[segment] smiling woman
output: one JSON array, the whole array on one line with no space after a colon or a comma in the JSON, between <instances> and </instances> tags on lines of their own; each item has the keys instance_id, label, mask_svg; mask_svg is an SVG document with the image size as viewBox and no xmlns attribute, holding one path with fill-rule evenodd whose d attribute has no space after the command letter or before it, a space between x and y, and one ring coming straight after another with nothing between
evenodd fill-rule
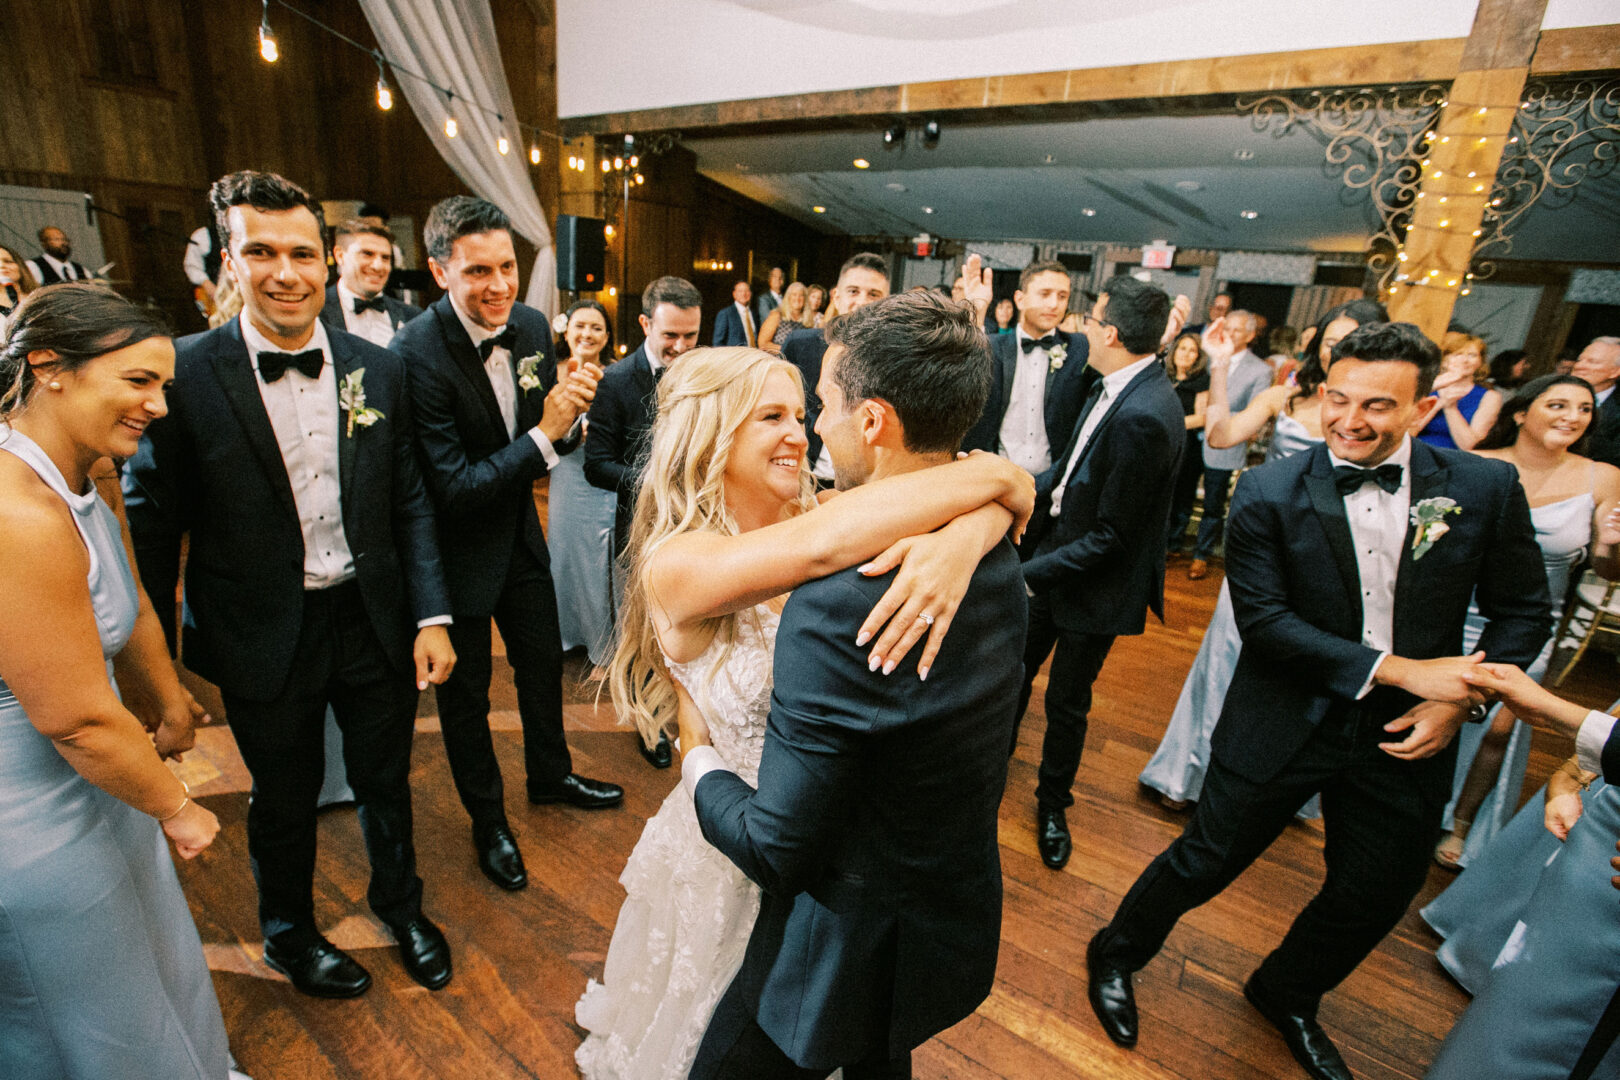
<instances>
[{"instance_id":1,"label":"smiling woman","mask_svg":"<svg viewBox=\"0 0 1620 1080\"><path fill-rule=\"evenodd\" d=\"M174 349L161 322L107 290L89 284L61 284L38 290L21 303L0 350L0 420L0 589L8 599L0 615L0 920L0 985L27 989L0 1000L0 1075L34 1080L69 1075L225 1076L229 1064L225 1032L201 946L161 836L166 835L185 859L208 847L219 826L162 762L192 747L192 703L175 675L155 611L134 581L118 521L89 479L98 459L133 455L146 424L166 413L164 390L174 371Z\"/></svg>"}]
</instances>

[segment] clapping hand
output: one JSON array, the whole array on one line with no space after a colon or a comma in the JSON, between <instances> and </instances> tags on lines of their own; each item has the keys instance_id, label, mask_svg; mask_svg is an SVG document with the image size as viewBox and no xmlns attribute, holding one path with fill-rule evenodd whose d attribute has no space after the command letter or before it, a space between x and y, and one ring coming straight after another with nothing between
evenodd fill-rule
<instances>
[{"instance_id":1,"label":"clapping hand","mask_svg":"<svg viewBox=\"0 0 1620 1080\"><path fill-rule=\"evenodd\" d=\"M1236 352L1235 344L1232 340L1226 322L1224 315L1210 323L1204 330L1201 336L1201 342L1208 357L1211 370L1219 369L1224 370Z\"/></svg>"},{"instance_id":2,"label":"clapping hand","mask_svg":"<svg viewBox=\"0 0 1620 1080\"><path fill-rule=\"evenodd\" d=\"M987 310L993 295L993 271L989 268L981 268L982 258L977 254L971 254L966 258L958 284L963 286L965 299L970 302L981 319Z\"/></svg>"},{"instance_id":3,"label":"clapping hand","mask_svg":"<svg viewBox=\"0 0 1620 1080\"><path fill-rule=\"evenodd\" d=\"M566 436L577 418L588 410L594 398L597 385L604 372L596 363L582 363L575 358L566 362L564 376L547 394L539 429L554 443Z\"/></svg>"},{"instance_id":4,"label":"clapping hand","mask_svg":"<svg viewBox=\"0 0 1620 1080\"><path fill-rule=\"evenodd\" d=\"M1174 300L1170 314L1167 321L1167 328L1161 340L1161 348L1167 348L1175 339L1185 325L1190 313L1190 300L1184 295L1178 295Z\"/></svg>"}]
</instances>

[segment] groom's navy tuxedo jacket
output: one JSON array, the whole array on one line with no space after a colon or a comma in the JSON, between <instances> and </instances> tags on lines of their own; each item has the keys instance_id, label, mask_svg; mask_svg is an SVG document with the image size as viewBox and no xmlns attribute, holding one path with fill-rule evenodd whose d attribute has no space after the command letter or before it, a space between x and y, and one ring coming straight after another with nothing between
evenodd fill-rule
<instances>
[{"instance_id":1,"label":"groom's navy tuxedo jacket","mask_svg":"<svg viewBox=\"0 0 1620 1080\"><path fill-rule=\"evenodd\" d=\"M732 772L711 771L696 786L696 807L703 835L764 889L763 903L737 980L762 1029L802 1068L829 1068L875 1056L899 1056L972 1012L992 988L999 942L1002 888L996 825L1019 691L1027 614L1019 562L1005 542L982 560L926 682L918 683L915 652L888 677L868 670L867 649L855 646L855 631L889 583L847 570L796 588L784 611L776 640L773 694L757 792Z\"/></svg>"},{"instance_id":2,"label":"groom's navy tuxedo jacket","mask_svg":"<svg viewBox=\"0 0 1620 1080\"><path fill-rule=\"evenodd\" d=\"M1262 784L1279 773L1331 708L1352 702L1372 671L1379 653L1363 643L1362 587L1343 498L1337 491L1327 449L1319 444L1311 450L1246 471L1237 487L1227 525L1226 568L1243 650L1212 741L1214 755L1237 773ZM1414 529L1409 523L1395 586L1392 653L1412 660L1461 655L1464 622L1472 597L1488 622L1477 645L1489 661L1525 666L1534 660L1551 631L1551 601L1525 495L1511 465L1458 451L1437 450L1413 439L1411 459L1411 506L1434 497L1452 498L1462 511L1443 518L1448 529L1419 560L1413 557ZM1413 695L1392 687L1376 687L1358 704L1385 723L1417 704ZM1456 742L1441 753L1414 763L1424 785L1442 791L1451 783Z\"/></svg>"},{"instance_id":3,"label":"groom's navy tuxedo jacket","mask_svg":"<svg viewBox=\"0 0 1620 1080\"><path fill-rule=\"evenodd\" d=\"M174 646L173 607L182 534L190 534L185 574L184 659L188 667L226 692L255 702L275 699L287 685L304 615L304 542L287 470L259 390L238 319L176 342L175 382L168 394L169 414L149 426L124 474L126 505L141 577ZM404 367L395 355L351 334L327 330L337 382L362 368L366 404L383 415L374 423L345 434L345 413L339 409L338 456L344 534L354 558L355 577L373 628L390 660L409 678L416 621L450 613L430 504L419 473Z\"/></svg>"}]
</instances>

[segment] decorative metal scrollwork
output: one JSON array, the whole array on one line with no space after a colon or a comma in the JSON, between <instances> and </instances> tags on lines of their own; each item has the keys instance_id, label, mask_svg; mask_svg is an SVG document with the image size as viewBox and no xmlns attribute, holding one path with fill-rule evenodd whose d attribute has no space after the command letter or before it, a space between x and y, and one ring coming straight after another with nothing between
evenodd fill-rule
<instances>
[{"instance_id":1,"label":"decorative metal scrollwork","mask_svg":"<svg viewBox=\"0 0 1620 1080\"><path fill-rule=\"evenodd\" d=\"M1448 87L1442 83L1320 90L1291 95L1270 94L1255 98L1238 98L1236 108L1250 116L1252 129L1280 138L1302 126L1327 139L1324 167L1330 174L1337 174L1347 189L1367 192L1381 225L1368 244L1368 268L1386 279L1397 265L1396 254L1404 240L1403 226L1423 182L1420 160L1447 99Z\"/></svg>"},{"instance_id":2,"label":"decorative metal scrollwork","mask_svg":"<svg viewBox=\"0 0 1620 1080\"><path fill-rule=\"evenodd\" d=\"M1560 208L1575 200L1580 183L1608 176L1620 161L1620 80L1582 79L1556 82L1537 80L1527 84L1485 209L1481 236L1475 244L1472 269L1475 279L1489 278L1496 270L1496 260L1511 255L1515 231L1532 207Z\"/></svg>"}]
</instances>

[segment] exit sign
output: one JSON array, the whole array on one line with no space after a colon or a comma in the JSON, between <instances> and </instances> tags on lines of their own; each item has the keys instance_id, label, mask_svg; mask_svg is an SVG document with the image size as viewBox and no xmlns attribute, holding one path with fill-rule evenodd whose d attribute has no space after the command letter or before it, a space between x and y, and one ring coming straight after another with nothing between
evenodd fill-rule
<instances>
[{"instance_id":1,"label":"exit sign","mask_svg":"<svg viewBox=\"0 0 1620 1080\"><path fill-rule=\"evenodd\" d=\"M1156 242L1143 248L1141 254L1141 265L1145 268L1167 270L1172 267L1176 247L1160 242Z\"/></svg>"}]
</instances>

